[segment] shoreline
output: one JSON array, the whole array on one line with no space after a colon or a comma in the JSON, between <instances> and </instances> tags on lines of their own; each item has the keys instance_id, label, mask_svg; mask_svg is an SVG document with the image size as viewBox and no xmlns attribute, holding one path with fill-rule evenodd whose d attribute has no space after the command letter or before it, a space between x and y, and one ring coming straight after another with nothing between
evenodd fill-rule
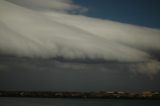
<instances>
[{"instance_id":1,"label":"shoreline","mask_svg":"<svg viewBox=\"0 0 160 106\"><path fill-rule=\"evenodd\" d=\"M102 91L98 92L50 92L48 91L44 92L46 91L41 92L37 91L0 91L0 97L24 97L41 98L70 98L74 99L78 98L87 99L147 99L156 100L160 100L160 92L152 92L148 91L142 92L136 93L138 92L106 92Z\"/></svg>"},{"instance_id":2,"label":"shoreline","mask_svg":"<svg viewBox=\"0 0 160 106\"><path fill-rule=\"evenodd\" d=\"M0 91L0 97L24 97L41 98L64 98L81 99L79 98L86 99L135 99L133 100L137 99L141 99L142 101L142 99L147 100L145 99L154 100L160 100L160 92L154 92L148 91L136 93L134 92L106 92L102 91L98 92L49 92L45 91L41 92L37 91Z\"/></svg>"}]
</instances>

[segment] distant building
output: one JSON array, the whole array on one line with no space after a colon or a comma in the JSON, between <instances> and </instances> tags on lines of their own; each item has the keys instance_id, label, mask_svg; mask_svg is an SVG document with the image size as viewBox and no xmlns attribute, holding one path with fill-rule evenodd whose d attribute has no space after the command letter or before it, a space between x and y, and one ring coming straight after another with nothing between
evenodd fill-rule
<instances>
[{"instance_id":1,"label":"distant building","mask_svg":"<svg viewBox=\"0 0 160 106\"><path fill-rule=\"evenodd\" d=\"M153 95L153 93L149 91L144 91L146 92L142 92L142 96L145 97L152 97Z\"/></svg>"}]
</instances>

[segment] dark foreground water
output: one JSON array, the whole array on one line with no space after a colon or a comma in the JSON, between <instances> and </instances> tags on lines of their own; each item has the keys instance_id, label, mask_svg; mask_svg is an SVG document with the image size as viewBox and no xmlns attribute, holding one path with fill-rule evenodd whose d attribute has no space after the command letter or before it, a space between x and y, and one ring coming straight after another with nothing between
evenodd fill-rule
<instances>
[{"instance_id":1,"label":"dark foreground water","mask_svg":"<svg viewBox=\"0 0 160 106\"><path fill-rule=\"evenodd\" d=\"M62 99L46 98L16 98L0 97L0 106L160 106L160 100L123 100L107 99Z\"/></svg>"}]
</instances>

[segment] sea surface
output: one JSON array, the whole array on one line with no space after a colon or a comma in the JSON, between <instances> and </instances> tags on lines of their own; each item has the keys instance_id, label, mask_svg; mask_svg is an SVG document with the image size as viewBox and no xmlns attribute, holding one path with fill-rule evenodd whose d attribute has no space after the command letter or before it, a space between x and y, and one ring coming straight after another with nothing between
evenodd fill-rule
<instances>
[{"instance_id":1,"label":"sea surface","mask_svg":"<svg viewBox=\"0 0 160 106\"><path fill-rule=\"evenodd\" d=\"M47 98L16 98L4 97L0 97L0 106L160 106L160 100L124 100L108 99L63 99Z\"/></svg>"}]
</instances>

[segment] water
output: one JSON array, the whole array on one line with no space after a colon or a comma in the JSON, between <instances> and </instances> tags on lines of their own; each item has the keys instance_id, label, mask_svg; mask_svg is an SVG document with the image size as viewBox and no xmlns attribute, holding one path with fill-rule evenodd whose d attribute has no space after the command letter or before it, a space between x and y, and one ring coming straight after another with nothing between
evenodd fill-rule
<instances>
[{"instance_id":1,"label":"water","mask_svg":"<svg viewBox=\"0 0 160 106\"><path fill-rule=\"evenodd\" d=\"M0 106L160 106L160 100L123 100L107 99L62 99L46 98L11 98L5 97L7 98L1 97L0 98Z\"/></svg>"}]
</instances>

